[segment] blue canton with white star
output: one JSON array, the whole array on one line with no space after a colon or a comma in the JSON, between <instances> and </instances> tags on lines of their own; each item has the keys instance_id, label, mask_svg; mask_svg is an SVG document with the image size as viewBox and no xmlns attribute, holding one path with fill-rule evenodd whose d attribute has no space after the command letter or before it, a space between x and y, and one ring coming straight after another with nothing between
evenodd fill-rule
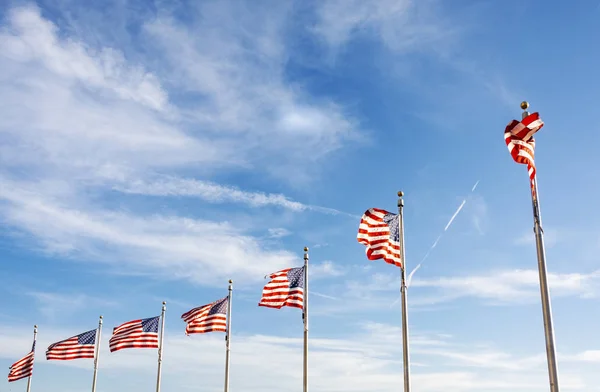
<instances>
[{"instance_id":1,"label":"blue canton with white star","mask_svg":"<svg viewBox=\"0 0 600 392\"><path fill-rule=\"evenodd\" d=\"M158 328L159 320L160 316L156 316L156 317L144 319L141 322L143 330L143 332L153 332L158 333Z\"/></svg>"},{"instance_id":2,"label":"blue canton with white star","mask_svg":"<svg viewBox=\"0 0 600 392\"><path fill-rule=\"evenodd\" d=\"M300 267L298 268L294 268L288 271L287 276L288 280L290 284L290 289L299 287L302 288L304 287L304 267Z\"/></svg>"},{"instance_id":3,"label":"blue canton with white star","mask_svg":"<svg viewBox=\"0 0 600 392\"><path fill-rule=\"evenodd\" d=\"M92 330L83 333L77 336L79 345L84 345L95 344L96 336L96 330Z\"/></svg>"},{"instance_id":4,"label":"blue canton with white star","mask_svg":"<svg viewBox=\"0 0 600 392\"><path fill-rule=\"evenodd\" d=\"M390 240L392 241L399 242L399 215L390 213L388 214L387 214L383 217L383 221L389 226L390 234Z\"/></svg>"},{"instance_id":5,"label":"blue canton with white star","mask_svg":"<svg viewBox=\"0 0 600 392\"><path fill-rule=\"evenodd\" d=\"M226 313L228 302L228 298L227 297L215 302L215 303L211 308L208 313L208 315L212 315L222 313Z\"/></svg>"}]
</instances>

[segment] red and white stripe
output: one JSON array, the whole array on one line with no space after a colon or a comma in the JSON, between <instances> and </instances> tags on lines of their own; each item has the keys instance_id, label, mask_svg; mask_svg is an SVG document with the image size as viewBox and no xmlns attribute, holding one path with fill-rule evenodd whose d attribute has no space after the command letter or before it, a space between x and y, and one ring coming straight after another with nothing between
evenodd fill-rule
<instances>
[{"instance_id":1,"label":"red and white stripe","mask_svg":"<svg viewBox=\"0 0 600 392\"><path fill-rule=\"evenodd\" d=\"M214 332L226 332L227 328L226 317L226 312L209 314L213 307L224 300L226 307L228 299L227 297L225 298L206 305L195 308L183 314L182 319L187 323L186 328L186 334Z\"/></svg>"},{"instance_id":2,"label":"red and white stripe","mask_svg":"<svg viewBox=\"0 0 600 392\"><path fill-rule=\"evenodd\" d=\"M391 238L390 226L382 219L387 215L392 213L385 210L376 208L371 208L363 214L359 227L357 238L358 242L366 246L366 255L369 260L373 260L382 259L386 262L402 268L402 262L400 250L400 243Z\"/></svg>"},{"instance_id":3,"label":"red and white stripe","mask_svg":"<svg viewBox=\"0 0 600 392\"><path fill-rule=\"evenodd\" d=\"M34 357L34 351L32 351L21 359L13 364L9 369L8 382L13 382L25 378L32 376L33 371Z\"/></svg>"},{"instance_id":4,"label":"red and white stripe","mask_svg":"<svg viewBox=\"0 0 600 392\"><path fill-rule=\"evenodd\" d=\"M303 287L290 288L290 283L288 279L288 272L294 268L288 268L274 273L269 276L271 280L264 286L259 306L279 309L285 306L293 307L303 309L303 303L304 291Z\"/></svg>"},{"instance_id":5,"label":"red and white stripe","mask_svg":"<svg viewBox=\"0 0 600 392\"><path fill-rule=\"evenodd\" d=\"M49 346L46 352L46 360L65 360L84 359L89 358L93 359L95 355L95 344L79 344L78 339L78 335Z\"/></svg>"},{"instance_id":6,"label":"red and white stripe","mask_svg":"<svg viewBox=\"0 0 600 392\"><path fill-rule=\"evenodd\" d=\"M543 127L544 123L539 117L539 113L535 112L525 117L522 121L512 120L507 126L505 130L504 137L509 151L515 162L527 165L529 175L532 188L533 189L535 183L536 171L534 158L535 146L535 142L533 135Z\"/></svg>"},{"instance_id":7,"label":"red and white stripe","mask_svg":"<svg viewBox=\"0 0 600 392\"><path fill-rule=\"evenodd\" d=\"M158 332L144 332L141 319L128 322L114 328L113 335L109 341L109 346L111 353L122 349L133 348L159 348L158 339Z\"/></svg>"}]
</instances>

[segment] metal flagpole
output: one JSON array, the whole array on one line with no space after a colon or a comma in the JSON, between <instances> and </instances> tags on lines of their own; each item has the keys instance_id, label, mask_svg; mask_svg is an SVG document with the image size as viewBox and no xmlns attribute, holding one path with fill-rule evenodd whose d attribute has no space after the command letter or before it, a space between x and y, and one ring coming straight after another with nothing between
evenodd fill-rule
<instances>
[{"instance_id":1,"label":"metal flagpole","mask_svg":"<svg viewBox=\"0 0 600 392\"><path fill-rule=\"evenodd\" d=\"M92 392L96 392L97 373L98 369L99 355L100 349L99 351L101 340L101 336L103 321L103 315L99 316L99 323L98 325L95 351L94 364L93 379L92 388Z\"/></svg>"},{"instance_id":2,"label":"metal flagpole","mask_svg":"<svg viewBox=\"0 0 600 392\"><path fill-rule=\"evenodd\" d=\"M158 351L158 362L157 379L156 392L160 392L161 377L162 359L163 348L164 336L165 314L166 310L166 301L162 302L161 322L160 335L160 339Z\"/></svg>"},{"instance_id":3,"label":"metal flagpole","mask_svg":"<svg viewBox=\"0 0 600 392\"><path fill-rule=\"evenodd\" d=\"M404 223L403 210L404 206L403 195L403 191L398 191L399 231L399 238L402 264L401 273L401 292L402 314L402 332L403 354L404 389L404 392L410 392L410 376L409 353L408 317L407 300L406 269L405 249L404 240Z\"/></svg>"},{"instance_id":4,"label":"metal flagpole","mask_svg":"<svg viewBox=\"0 0 600 392\"><path fill-rule=\"evenodd\" d=\"M308 392L308 297L309 299L308 290L308 265L309 257L308 253L309 249L308 247L304 247L304 280L303 311L304 333L303 356L303 392Z\"/></svg>"},{"instance_id":5,"label":"metal flagpole","mask_svg":"<svg viewBox=\"0 0 600 392\"><path fill-rule=\"evenodd\" d=\"M228 295L227 320L226 346L225 372L225 379L224 392L229 392L229 380L230 358L230 353L231 331L231 318L232 296L232 280L229 280Z\"/></svg>"},{"instance_id":6,"label":"metal flagpole","mask_svg":"<svg viewBox=\"0 0 600 392\"><path fill-rule=\"evenodd\" d=\"M35 347L37 336L37 325L34 325L33 340L33 349L35 349ZM31 382L32 376L29 376L28 379L27 388L27 392L30 392L31 386Z\"/></svg>"},{"instance_id":7,"label":"metal flagpole","mask_svg":"<svg viewBox=\"0 0 600 392\"><path fill-rule=\"evenodd\" d=\"M543 317L545 333L546 349L550 386L550 392L559 392L558 374L556 356L550 297L547 279L547 273L543 233L539 203L537 181L537 175L534 177L531 191L534 223L534 230L536 242L539 276ZM521 106L523 110L522 119L526 118L530 114L526 109L530 106L526 101L522 101Z\"/></svg>"}]
</instances>

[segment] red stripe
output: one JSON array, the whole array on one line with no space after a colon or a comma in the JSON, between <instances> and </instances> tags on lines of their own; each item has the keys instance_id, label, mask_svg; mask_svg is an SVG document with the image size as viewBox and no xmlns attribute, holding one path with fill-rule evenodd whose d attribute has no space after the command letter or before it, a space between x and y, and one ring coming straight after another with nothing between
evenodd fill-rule
<instances>
[{"instance_id":1,"label":"red stripe","mask_svg":"<svg viewBox=\"0 0 600 392\"><path fill-rule=\"evenodd\" d=\"M21 379L26 378L31 376L33 371L34 357L34 352L32 351L24 357L13 364L10 368L8 376L8 382L13 382Z\"/></svg>"},{"instance_id":2,"label":"red stripe","mask_svg":"<svg viewBox=\"0 0 600 392\"><path fill-rule=\"evenodd\" d=\"M513 159L516 163L527 165L532 192L534 192L535 188L536 169L534 160L535 142L533 135L541 129L544 124L539 115L540 114L536 112L525 117L522 121L512 120L505 129L504 136L506 144Z\"/></svg>"}]
</instances>

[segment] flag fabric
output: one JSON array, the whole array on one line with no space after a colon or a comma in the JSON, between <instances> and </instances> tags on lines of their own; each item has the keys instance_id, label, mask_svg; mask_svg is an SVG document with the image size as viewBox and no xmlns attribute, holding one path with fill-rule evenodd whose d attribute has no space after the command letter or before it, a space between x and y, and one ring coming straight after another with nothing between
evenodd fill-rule
<instances>
[{"instance_id":1,"label":"flag fabric","mask_svg":"<svg viewBox=\"0 0 600 392\"><path fill-rule=\"evenodd\" d=\"M226 316L229 299L230 298L226 297L212 303L195 308L183 314L181 317L187 324L186 329L186 335L196 333L219 332L226 332Z\"/></svg>"},{"instance_id":2,"label":"flag fabric","mask_svg":"<svg viewBox=\"0 0 600 392\"><path fill-rule=\"evenodd\" d=\"M33 370L35 347L35 340L32 347L31 352L21 359L10 366L9 371L8 378L8 382L13 382L25 378L32 376Z\"/></svg>"},{"instance_id":3,"label":"flag fabric","mask_svg":"<svg viewBox=\"0 0 600 392\"><path fill-rule=\"evenodd\" d=\"M109 342L110 351L112 352L129 348L158 348L158 328L160 316L157 316L152 318L140 319L127 322L113 329L113 334Z\"/></svg>"},{"instance_id":4,"label":"flag fabric","mask_svg":"<svg viewBox=\"0 0 600 392\"><path fill-rule=\"evenodd\" d=\"M94 358L95 352L96 330L94 329L61 341L60 341L49 346L46 352L46 360L69 360L89 358Z\"/></svg>"},{"instance_id":5,"label":"flag fabric","mask_svg":"<svg viewBox=\"0 0 600 392\"><path fill-rule=\"evenodd\" d=\"M274 308L279 309L284 306L294 307L303 309L304 295L304 280L305 268L303 267L285 269L274 273L269 276L270 280L264 287L261 300L259 306Z\"/></svg>"},{"instance_id":6,"label":"flag fabric","mask_svg":"<svg viewBox=\"0 0 600 392\"><path fill-rule=\"evenodd\" d=\"M375 208L371 208L364 213L360 222L357 238L358 242L366 246L366 252L368 260L373 260L382 259L386 262L402 268L403 264L400 251L399 226L399 216L382 209Z\"/></svg>"},{"instance_id":7,"label":"flag fabric","mask_svg":"<svg viewBox=\"0 0 600 392\"><path fill-rule=\"evenodd\" d=\"M535 141L533 135L543 127L544 123L540 118L539 113L536 112L529 115L520 121L512 120L507 126L505 130L504 137L509 151L515 162L522 164L526 164L528 169L532 190L535 183L536 170L534 160Z\"/></svg>"}]
</instances>

